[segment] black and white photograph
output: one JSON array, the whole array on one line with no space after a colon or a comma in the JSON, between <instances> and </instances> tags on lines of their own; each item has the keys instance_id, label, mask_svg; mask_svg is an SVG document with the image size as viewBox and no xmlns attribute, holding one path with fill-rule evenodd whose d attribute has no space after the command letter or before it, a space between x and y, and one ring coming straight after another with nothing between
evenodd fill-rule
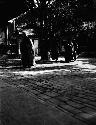
<instances>
[{"instance_id":1,"label":"black and white photograph","mask_svg":"<svg viewBox=\"0 0 96 125\"><path fill-rule=\"evenodd\" d=\"M96 0L0 0L0 125L96 125Z\"/></svg>"}]
</instances>

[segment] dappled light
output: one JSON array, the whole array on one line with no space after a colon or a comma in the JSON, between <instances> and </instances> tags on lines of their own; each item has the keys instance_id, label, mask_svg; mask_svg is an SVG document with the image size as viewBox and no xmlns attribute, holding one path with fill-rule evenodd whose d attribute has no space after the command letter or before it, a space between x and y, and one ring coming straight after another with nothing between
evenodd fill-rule
<instances>
[{"instance_id":1,"label":"dappled light","mask_svg":"<svg viewBox=\"0 0 96 125\"><path fill-rule=\"evenodd\" d=\"M83 73L83 71L89 72L88 71L91 73L95 73L96 71L96 65L92 64L89 63L89 59L85 59L85 62L81 60L78 60L77 63L77 67L81 68Z\"/></svg>"},{"instance_id":2,"label":"dappled light","mask_svg":"<svg viewBox=\"0 0 96 125\"><path fill-rule=\"evenodd\" d=\"M26 77L27 76L31 77L29 76L31 75L37 75L50 74L58 74L59 75L61 71L65 73L62 74L66 75L69 71L70 73L70 70L64 69L56 69L52 70L48 70L34 71L24 71L12 72L15 74L21 75Z\"/></svg>"},{"instance_id":3,"label":"dappled light","mask_svg":"<svg viewBox=\"0 0 96 125\"><path fill-rule=\"evenodd\" d=\"M95 63L91 64L93 63L88 63L90 62L89 59L78 59L75 62L65 63L56 62L52 62L48 64L44 63L45 64L36 64L30 68L22 69L22 66L21 68L17 66L17 68L14 66L8 66L4 68L3 66L1 69L0 76L3 77L8 77L13 76L15 75L17 79L23 77L21 78L26 77L32 78L31 77L33 76L44 75L48 74L59 75L63 74L61 75L72 75L72 73L75 74L79 75L80 74L84 76L86 76L87 73L92 73L92 74L96 73L96 65L93 64ZM5 71L2 71L3 70ZM6 73L3 73L4 72Z\"/></svg>"}]
</instances>

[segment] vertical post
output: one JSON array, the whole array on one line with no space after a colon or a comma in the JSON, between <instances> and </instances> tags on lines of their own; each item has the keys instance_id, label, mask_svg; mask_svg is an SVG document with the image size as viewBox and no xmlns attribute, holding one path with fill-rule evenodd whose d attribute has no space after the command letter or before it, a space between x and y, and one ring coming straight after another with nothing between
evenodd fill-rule
<instances>
[{"instance_id":1,"label":"vertical post","mask_svg":"<svg viewBox=\"0 0 96 125\"><path fill-rule=\"evenodd\" d=\"M8 35L9 31L8 29L8 25L7 28L6 32L7 36L6 35L7 39L7 46L9 44L8 37L9 39Z\"/></svg>"},{"instance_id":2,"label":"vertical post","mask_svg":"<svg viewBox=\"0 0 96 125\"><path fill-rule=\"evenodd\" d=\"M33 44L33 48L34 54L33 65L37 64L35 62L35 44L34 46L35 40L32 41L34 41Z\"/></svg>"},{"instance_id":3,"label":"vertical post","mask_svg":"<svg viewBox=\"0 0 96 125\"><path fill-rule=\"evenodd\" d=\"M37 64L35 62L35 50L34 41L31 37L30 40L32 45L33 53L33 65Z\"/></svg>"},{"instance_id":4,"label":"vertical post","mask_svg":"<svg viewBox=\"0 0 96 125\"><path fill-rule=\"evenodd\" d=\"M15 18L13 22L14 24L14 32L16 30L15 23Z\"/></svg>"}]
</instances>

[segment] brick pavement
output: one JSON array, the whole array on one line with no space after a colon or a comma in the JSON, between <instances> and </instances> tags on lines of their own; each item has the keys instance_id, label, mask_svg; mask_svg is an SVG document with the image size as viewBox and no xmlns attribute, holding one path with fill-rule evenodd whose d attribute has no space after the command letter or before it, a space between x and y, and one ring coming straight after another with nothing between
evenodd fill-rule
<instances>
[{"instance_id":1,"label":"brick pavement","mask_svg":"<svg viewBox=\"0 0 96 125\"><path fill-rule=\"evenodd\" d=\"M1 106L0 115L0 125L87 125L82 122L72 117L69 112L59 110L59 109L54 106L50 105L49 103L45 103L43 100L39 99L30 92L29 93L26 89L14 86L15 85L6 84L4 81L0 80L0 97L1 101L0 106Z\"/></svg>"},{"instance_id":2,"label":"brick pavement","mask_svg":"<svg viewBox=\"0 0 96 125\"><path fill-rule=\"evenodd\" d=\"M89 72L81 72L82 70L82 68L78 70L78 75L76 69L79 67L71 65L67 65L67 67L63 67L61 68L67 69L71 69L71 72L69 72L66 74L62 73L66 70L63 71L62 70L60 74L57 74L55 71L53 75L48 74L42 75L39 74L39 78L38 76L31 76L31 78L26 78L22 77L22 79L4 79L6 78L2 79L9 84L11 84L17 87L21 88L25 91L27 91L34 95L35 97L44 102L45 105L49 105L54 107L58 110L67 115L68 118L69 116L77 121L79 120L80 121L80 125L84 124L82 123L89 125L95 125L96 123L96 84L95 86L96 81L95 79L88 79L89 77L91 78L95 78L95 76L96 74L93 74ZM59 115L61 116L57 118L57 116L55 117L64 123L64 122L62 121L66 119L66 117ZM55 114L53 110L52 109L48 112ZM77 122L73 124L75 124L79 125L79 121L77 124ZM69 119L70 123L69 121L68 125L72 125L71 124ZM86 62L85 60L84 64ZM17 75L16 77L18 77ZM10 76L9 78L11 78ZM52 115L51 113L50 115ZM64 125L66 125L65 123ZM21 84L18 84L19 83Z\"/></svg>"}]
</instances>

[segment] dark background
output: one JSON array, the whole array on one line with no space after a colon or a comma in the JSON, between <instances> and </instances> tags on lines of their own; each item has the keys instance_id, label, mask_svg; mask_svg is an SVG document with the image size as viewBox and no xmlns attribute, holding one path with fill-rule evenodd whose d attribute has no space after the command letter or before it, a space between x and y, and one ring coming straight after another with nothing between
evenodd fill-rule
<instances>
[{"instance_id":1,"label":"dark background","mask_svg":"<svg viewBox=\"0 0 96 125\"><path fill-rule=\"evenodd\" d=\"M11 19L16 17L17 16L21 14L21 13L26 11L26 6L25 8L24 0L0 0L0 23L3 24L1 23L6 24L4 23Z\"/></svg>"}]
</instances>

